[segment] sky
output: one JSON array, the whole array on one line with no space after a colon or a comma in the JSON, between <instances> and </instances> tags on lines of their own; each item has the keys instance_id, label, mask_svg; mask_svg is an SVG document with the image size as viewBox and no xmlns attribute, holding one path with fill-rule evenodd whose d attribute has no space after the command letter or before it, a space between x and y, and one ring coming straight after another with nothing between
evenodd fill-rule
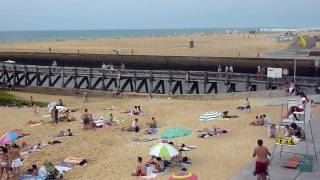
<instances>
[{"instance_id":1,"label":"sky","mask_svg":"<svg viewBox=\"0 0 320 180\"><path fill-rule=\"evenodd\" d=\"M267 27L273 28L280 27L286 28L288 27L311 28L320 27L320 15L319 10L320 4L320 0L0 0L0 31L43 30L76 30L99 29L155 29L197 28L216 28Z\"/></svg>"}]
</instances>

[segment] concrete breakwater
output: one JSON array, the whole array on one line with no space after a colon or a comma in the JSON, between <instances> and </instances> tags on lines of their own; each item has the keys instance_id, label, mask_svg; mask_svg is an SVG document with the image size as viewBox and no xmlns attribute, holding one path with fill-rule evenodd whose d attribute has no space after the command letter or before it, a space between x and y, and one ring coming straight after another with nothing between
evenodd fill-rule
<instances>
[{"instance_id":1,"label":"concrete breakwater","mask_svg":"<svg viewBox=\"0 0 320 180\"><path fill-rule=\"evenodd\" d=\"M13 60L19 64L48 66L52 64L53 60L57 61L58 66L80 67L97 68L101 67L102 63L111 63L116 66L120 66L121 63L124 63L127 69L146 70L152 69L153 70L173 70L196 71L217 71L218 64L223 67L232 65L235 72L256 74L257 66L274 67L286 68L290 71L289 75L293 75L294 67L294 59L264 58L229 57L203 57L181 56L166 56L132 55L93 54L59 53L43 53L21 52L0 52L0 61ZM307 59L297 59L297 76L317 76L320 74L319 61L309 58Z\"/></svg>"}]
</instances>

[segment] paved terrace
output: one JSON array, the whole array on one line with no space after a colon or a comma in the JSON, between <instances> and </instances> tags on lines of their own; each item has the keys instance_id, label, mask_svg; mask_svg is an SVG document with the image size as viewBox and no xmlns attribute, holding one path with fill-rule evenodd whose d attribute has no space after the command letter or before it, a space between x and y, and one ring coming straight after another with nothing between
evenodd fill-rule
<instances>
[{"instance_id":1,"label":"paved terrace","mask_svg":"<svg viewBox=\"0 0 320 180\"><path fill-rule=\"evenodd\" d=\"M314 137L315 141L315 146L318 157L318 161L316 161L314 156L314 163L313 172L300 172L299 168L295 169L290 169L282 167L282 163L279 158L279 153L280 147L277 147L274 155L275 157L269 169L270 179L273 180L320 180L320 158L319 154L320 150L320 130L319 132L320 124L320 111L312 115L311 123ZM235 176L230 179L234 180L255 180L256 178L252 173L254 169L254 159L251 163L241 169ZM309 125L307 122L306 127L306 143L308 143L308 153L313 155L313 147L312 149L310 130L308 129ZM264 102L270 105L278 105L285 102L289 99L295 99L291 97L282 98L271 99ZM288 151L300 153L305 153L305 148L300 148L284 147L284 151ZM288 159L294 154L288 153L284 153L283 151L281 161ZM310 99L314 99L317 102L319 102L319 95L315 95L313 96L309 96ZM269 150L272 152L272 149Z\"/></svg>"}]
</instances>

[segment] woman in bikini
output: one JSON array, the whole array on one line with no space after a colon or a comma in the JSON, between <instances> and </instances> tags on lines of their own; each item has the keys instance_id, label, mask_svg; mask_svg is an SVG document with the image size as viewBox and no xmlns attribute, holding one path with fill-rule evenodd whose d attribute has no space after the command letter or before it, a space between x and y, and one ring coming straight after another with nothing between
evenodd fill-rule
<instances>
[{"instance_id":1,"label":"woman in bikini","mask_svg":"<svg viewBox=\"0 0 320 180\"><path fill-rule=\"evenodd\" d=\"M10 170L9 161L9 156L8 149L6 147L2 147L2 145L0 148L3 153L1 158L0 161L0 179L2 178L3 172L5 172L8 180L9 178L9 168Z\"/></svg>"},{"instance_id":2,"label":"woman in bikini","mask_svg":"<svg viewBox=\"0 0 320 180\"><path fill-rule=\"evenodd\" d=\"M11 160L11 166L13 169L13 175L14 177L18 177L20 172L20 167L22 166L22 162L20 156L20 147L18 145L14 144L13 143L11 150L9 154L9 156Z\"/></svg>"}]
</instances>

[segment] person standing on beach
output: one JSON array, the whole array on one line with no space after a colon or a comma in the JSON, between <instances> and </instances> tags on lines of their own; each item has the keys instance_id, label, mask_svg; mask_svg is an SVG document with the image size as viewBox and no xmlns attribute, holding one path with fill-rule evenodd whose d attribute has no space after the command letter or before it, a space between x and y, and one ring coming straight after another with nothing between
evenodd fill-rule
<instances>
[{"instance_id":1,"label":"person standing on beach","mask_svg":"<svg viewBox=\"0 0 320 180\"><path fill-rule=\"evenodd\" d=\"M83 94L84 102L87 103L88 101L88 96L87 91L84 91Z\"/></svg>"},{"instance_id":2,"label":"person standing on beach","mask_svg":"<svg viewBox=\"0 0 320 180\"><path fill-rule=\"evenodd\" d=\"M257 176L257 180L266 180L266 176L268 173L267 171L269 162L268 161L268 155L271 156L271 154L268 149L264 146L263 145L263 140L260 139L257 141L258 147L255 148L253 153L253 157L257 157L256 162L256 164L254 174L255 175Z\"/></svg>"},{"instance_id":3,"label":"person standing on beach","mask_svg":"<svg viewBox=\"0 0 320 180\"><path fill-rule=\"evenodd\" d=\"M225 68L225 72L229 72L229 67L227 65Z\"/></svg>"}]
</instances>

